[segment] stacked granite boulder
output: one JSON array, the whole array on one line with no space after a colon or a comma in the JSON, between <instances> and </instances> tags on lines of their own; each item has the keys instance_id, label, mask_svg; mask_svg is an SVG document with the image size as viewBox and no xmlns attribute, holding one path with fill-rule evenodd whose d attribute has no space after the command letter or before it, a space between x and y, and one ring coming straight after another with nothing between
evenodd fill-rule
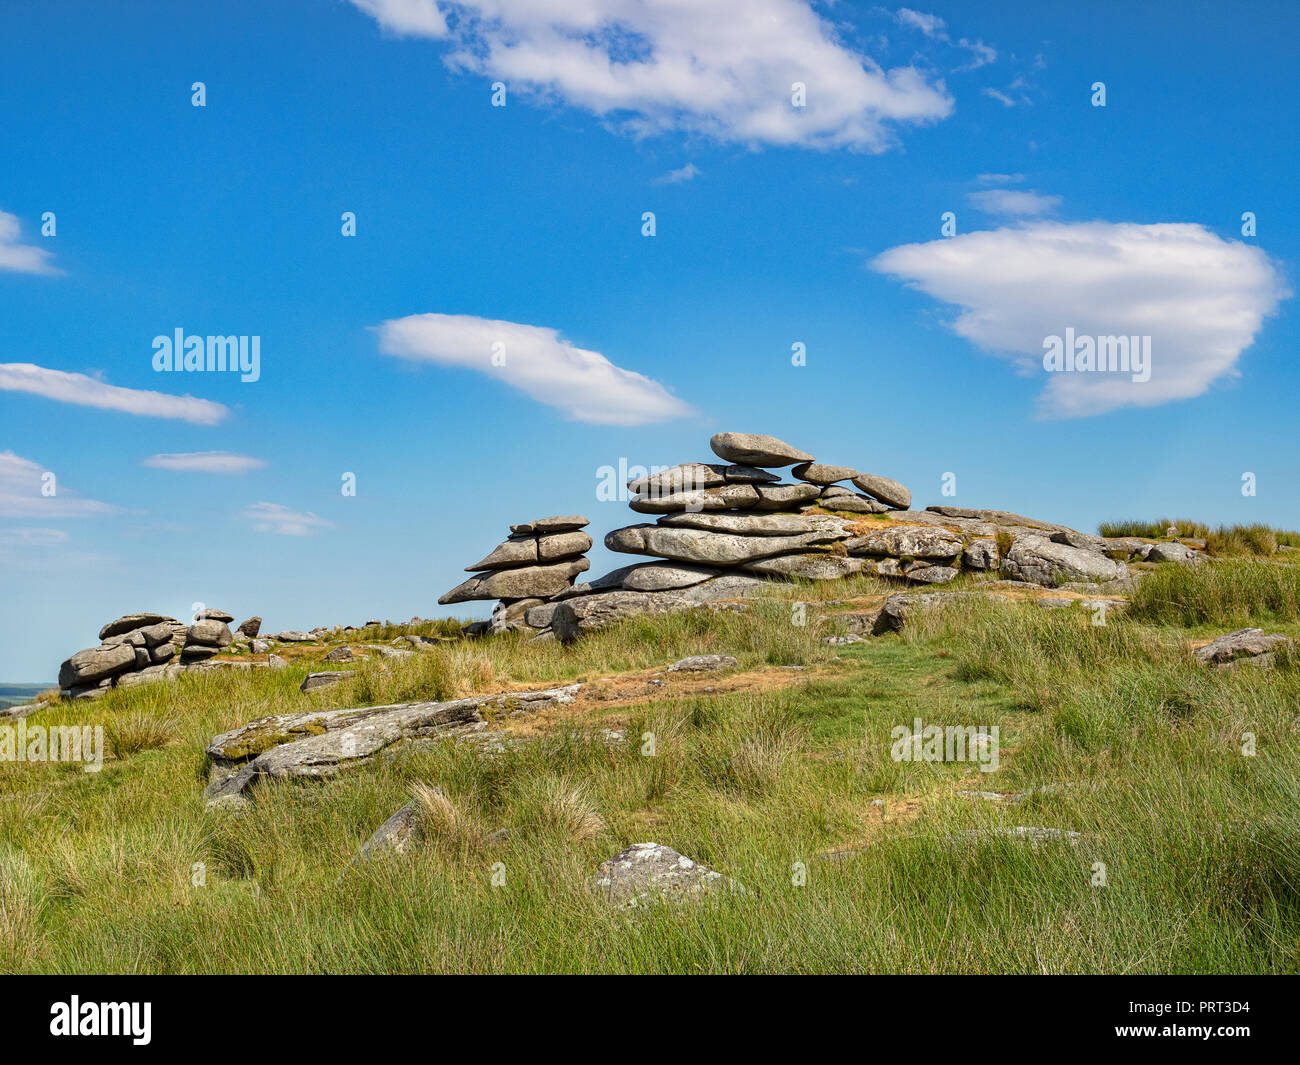
<instances>
[{"instance_id":1,"label":"stacked granite boulder","mask_svg":"<svg viewBox=\"0 0 1300 1065\"><path fill-rule=\"evenodd\" d=\"M104 625L99 632L100 645L79 651L61 664L58 682L64 696L76 699L91 699L103 696L113 687L124 687L178 677L186 668L197 668L219 653L231 650L236 638L227 625L234 617L221 611L204 609L196 615L194 623L188 625L172 617L156 613L139 613L122 616ZM240 626L241 635L256 634L261 618L253 618Z\"/></svg>"},{"instance_id":2,"label":"stacked granite boulder","mask_svg":"<svg viewBox=\"0 0 1300 1065\"><path fill-rule=\"evenodd\" d=\"M181 669L175 659L186 630L176 619L156 613L140 613L123 616L104 625L99 632L100 645L79 651L61 664L58 682L65 696L78 699L96 698L106 694L109 689L121 683L139 683L154 676L175 675ZM127 677L140 679L127 681Z\"/></svg>"},{"instance_id":3,"label":"stacked granite boulder","mask_svg":"<svg viewBox=\"0 0 1300 1065\"><path fill-rule=\"evenodd\" d=\"M490 620L470 628L470 632L484 631L497 633L519 629L540 631L549 628L549 615L542 617L552 599L571 588L577 575L587 570L591 564L585 556L592 546L591 536L582 531L590 520L580 515L546 517L510 526L510 535L479 562L464 568L474 575L442 596L438 601L442 605L477 600L499 600Z\"/></svg>"},{"instance_id":4,"label":"stacked granite boulder","mask_svg":"<svg viewBox=\"0 0 1300 1065\"><path fill-rule=\"evenodd\" d=\"M561 593L547 620L555 637L566 640L626 616L700 607L723 608L732 600L760 592L768 580L788 578L831 580L863 573L927 586L951 582L964 569L1047 586L1076 581L1095 584L1125 578L1128 545L1111 543L1062 526L1004 512L941 506L913 512L910 490L893 479L849 466L828 464L772 436L720 432L709 443L723 464L691 462L629 481L631 509L658 519L613 530L604 543L612 551L649 556L655 560L631 565ZM774 471L789 467L795 483L783 483Z\"/></svg>"}]
</instances>

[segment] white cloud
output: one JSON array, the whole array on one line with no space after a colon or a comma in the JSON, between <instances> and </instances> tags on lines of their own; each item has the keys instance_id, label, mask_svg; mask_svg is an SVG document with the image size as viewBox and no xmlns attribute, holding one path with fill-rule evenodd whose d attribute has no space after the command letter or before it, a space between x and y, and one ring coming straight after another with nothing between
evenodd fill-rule
<instances>
[{"instance_id":1,"label":"white cloud","mask_svg":"<svg viewBox=\"0 0 1300 1065\"><path fill-rule=\"evenodd\" d=\"M1062 201L1061 196L1042 194L1032 190L986 189L969 193L967 198L971 204L986 214L1009 217L1029 217L1051 213Z\"/></svg>"},{"instance_id":2,"label":"white cloud","mask_svg":"<svg viewBox=\"0 0 1300 1065\"><path fill-rule=\"evenodd\" d=\"M58 401L143 416L182 420L196 424L213 425L221 421L230 412L224 405L188 395L180 396L115 386L85 375L49 369L32 364L10 363L0 365L0 390L27 392Z\"/></svg>"},{"instance_id":3,"label":"white cloud","mask_svg":"<svg viewBox=\"0 0 1300 1065\"><path fill-rule=\"evenodd\" d=\"M66 488L57 472L18 456L11 451L0 452L0 518L66 518L87 517L115 512L116 508L108 504L84 498Z\"/></svg>"},{"instance_id":4,"label":"white cloud","mask_svg":"<svg viewBox=\"0 0 1300 1065\"><path fill-rule=\"evenodd\" d=\"M946 24L944 19L936 15L925 13L910 9L902 8L895 12L895 19L900 25L918 30L926 36L940 40L947 41Z\"/></svg>"},{"instance_id":5,"label":"white cloud","mask_svg":"<svg viewBox=\"0 0 1300 1065\"><path fill-rule=\"evenodd\" d=\"M915 66L883 70L872 58L849 49L805 0L750 0L740 13L715 4L660 0L585 0L576 4L549 0L472 0L442 4L438 12L455 11L453 26L431 16L432 3L351 0L392 32L448 39L447 66L504 81L513 90L579 107L630 133L648 135L678 130L746 144L885 151L894 141L893 125L930 123L948 117L954 106L941 81L932 84ZM806 84L806 107L792 107L792 84Z\"/></svg>"},{"instance_id":6,"label":"white cloud","mask_svg":"<svg viewBox=\"0 0 1300 1065\"><path fill-rule=\"evenodd\" d=\"M309 535L318 530L333 527L331 522L318 516L311 512L296 512L283 505L266 502L259 502L244 508L243 516L252 521L257 531L281 535L302 536Z\"/></svg>"},{"instance_id":7,"label":"white cloud","mask_svg":"<svg viewBox=\"0 0 1300 1065\"><path fill-rule=\"evenodd\" d=\"M517 388L538 401L560 409L573 419L596 424L639 425L663 421L695 413L690 406L667 391L661 384L641 374L618 367L600 353L576 347L552 328L468 316L427 313L389 320L378 326L380 352L406 359L480 371Z\"/></svg>"},{"instance_id":8,"label":"white cloud","mask_svg":"<svg viewBox=\"0 0 1300 1065\"><path fill-rule=\"evenodd\" d=\"M266 463L260 459L223 451L210 452L157 454L143 460L143 466L181 472L196 472L220 474L240 474L264 467Z\"/></svg>"},{"instance_id":9,"label":"white cloud","mask_svg":"<svg viewBox=\"0 0 1300 1065\"><path fill-rule=\"evenodd\" d=\"M356 7L373 18L385 29L397 35L436 38L446 37L448 30L447 23L434 0L350 0Z\"/></svg>"},{"instance_id":10,"label":"white cloud","mask_svg":"<svg viewBox=\"0 0 1300 1065\"><path fill-rule=\"evenodd\" d=\"M1001 103L1006 107L1011 108L1016 106L1017 102L1012 98L1006 94L996 89L989 87L984 87L982 90L983 94Z\"/></svg>"},{"instance_id":11,"label":"white cloud","mask_svg":"<svg viewBox=\"0 0 1300 1065\"><path fill-rule=\"evenodd\" d=\"M692 180L703 173L692 163L688 163L683 167L670 171L655 180L655 184L676 184Z\"/></svg>"},{"instance_id":12,"label":"white cloud","mask_svg":"<svg viewBox=\"0 0 1300 1065\"><path fill-rule=\"evenodd\" d=\"M959 72L969 72L990 64L996 61L998 53L995 49L987 45L981 40L971 41L963 37L957 42L957 46L970 52L972 58L965 64L955 69Z\"/></svg>"},{"instance_id":13,"label":"white cloud","mask_svg":"<svg viewBox=\"0 0 1300 1065\"><path fill-rule=\"evenodd\" d=\"M1005 174L985 173L977 175L976 180L978 183L988 185L992 184L1001 185L1024 182L1024 175L1019 173L1015 174Z\"/></svg>"},{"instance_id":14,"label":"white cloud","mask_svg":"<svg viewBox=\"0 0 1300 1065\"><path fill-rule=\"evenodd\" d=\"M1044 413L1056 416L1091 416L1124 406L1147 407L1203 394L1214 381L1236 374L1236 363L1280 301L1290 295L1278 269L1259 248L1223 240L1199 224L1071 223L1038 222L893 248L874 258L871 266L962 310L951 328L984 350L1017 363L1026 373L1043 375L1047 382L1039 401ZM1043 369L1044 339L1063 335L1068 327L1083 336L1151 336L1151 377L1144 383L1118 373L1046 373Z\"/></svg>"},{"instance_id":15,"label":"white cloud","mask_svg":"<svg viewBox=\"0 0 1300 1065\"><path fill-rule=\"evenodd\" d=\"M52 265L52 254L46 250L35 246L19 244L21 229L19 217L0 210L0 270L43 275L55 275L63 272Z\"/></svg>"}]
</instances>

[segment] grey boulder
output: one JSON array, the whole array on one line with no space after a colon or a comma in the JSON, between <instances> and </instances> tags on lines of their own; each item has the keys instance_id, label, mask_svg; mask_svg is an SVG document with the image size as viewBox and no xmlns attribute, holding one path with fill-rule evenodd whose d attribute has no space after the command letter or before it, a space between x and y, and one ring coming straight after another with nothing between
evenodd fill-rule
<instances>
[{"instance_id":1,"label":"grey boulder","mask_svg":"<svg viewBox=\"0 0 1300 1065\"><path fill-rule=\"evenodd\" d=\"M1280 647L1292 645L1293 641L1281 634L1265 634L1261 628L1249 628L1235 631L1219 637L1194 651L1194 656L1199 662L1217 666L1233 662L1239 659L1253 659L1270 655Z\"/></svg>"},{"instance_id":2,"label":"grey boulder","mask_svg":"<svg viewBox=\"0 0 1300 1065\"><path fill-rule=\"evenodd\" d=\"M1066 581L1101 582L1119 579L1127 575L1127 567L1122 563L1111 559L1098 550L1089 550L1056 543L1044 536L1034 535L1021 535L1016 537L1010 549L1002 560L1000 570L1010 578L1051 587Z\"/></svg>"},{"instance_id":3,"label":"grey boulder","mask_svg":"<svg viewBox=\"0 0 1300 1065\"><path fill-rule=\"evenodd\" d=\"M127 643L86 649L76 653L62 663L59 670L58 684L61 689L67 690L92 685L134 667L136 662L135 648Z\"/></svg>"},{"instance_id":4,"label":"grey boulder","mask_svg":"<svg viewBox=\"0 0 1300 1065\"><path fill-rule=\"evenodd\" d=\"M907 509L911 503L911 493L905 486L895 480L882 476L864 473L860 473L852 479L853 484L866 494L897 509Z\"/></svg>"},{"instance_id":5,"label":"grey boulder","mask_svg":"<svg viewBox=\"0 0 1300 1065\"><path fill-rule=\"evenodd\" d=\"M568 588L576 575L588 569L591 563L585 557L548 565L528 566L492 571L475 576L440 597L438 601L442 605L480 599L503 599L548 598Z\"/></svg>"},{"instance_id":6,"label":"grey boulder","mask_svg":"<svg viewBox=\"0 0 1300 1065\"><path fill-rule=\"evenodd\" d=\"M723 654L709 654L688 657L677 661L667 667L667 672L707 672L720 671L734 668L738 665L738 661L734 656Z\"/></svg>"},{"instance_id":7,"label":"grey boulder","mask_svg":"<svg viewBox=\"0 0 1300 1065\"><path fill-rule=\"evenodd\" d=\"M153 613L139 613L124 616L106 624L99 632L99 637L102 641L109 637L119 635L143 627L162 622L176 623L176 619L164 615Z\"/></svg>"},{"instance_id":8,"label":"grey boulder","mask_svg":"<svg viewBox=\"0 0 1300 1065\"><path fill-rule=\"evenodd\" d=\"M612 531L605 537L605 546L613 551L658 556L678 561L727 566L736 565L784 553L799 551L816 544L830 542L834 537L824 533L810 533L788 536L746 536L657 525L638 525Z\"/></svg>"},{"instance_id":9,"label":"grey boulder","mask_svg":"<svg viewBox=\"0 0 1300 1065\"><path fill-rule=\"evenodd\" d=\"M850 480L859 475L859 471L851 467L831 465L813 462L804 462L794 466L791 471L793 476L802 480L822 486L829 486L841 481Z\"/></svg>"},{"instance_id":10,"label":"grey boulder","mask_svg":"<svg viewBox=\"0 0 1300 1065\"><path fill-rule=\"evenodd\" d=\"M202 619L191 625L187 631L186 647L195 644L217 647L228 647L233 641L233 635L225 622L214 619Z\"/></svg>"},{"instance_id":11,"label":"grey boulder","mask_svg":"<svg viewBox=\"0 0 1300 1065\"><path fill-rule=\"evenodd\" d=\"M715 434L710 441L710 445L715 454L729 462L758 467L779 467L814 461L814 457L770 435L726 432Z\"/></svg>"},{"instance_id":12,"label":"grey boulder","mask_svg":"<svg viewBox=\"0 0 1300 1065\"><path fill-rule=\"evenodd\" d=\"M649 842L634 844L601 864L591 882L591 888L622 908L633 908L663 901L684 901L711 894L745 891L740 884L666 846Z\"/></svg>"},{"instance_id":13,"label":"grey boulder","mask_svg":"<svg viewBox=\"0 0 1300 1065\"><path fill-rule=\"evenodd\" d=\"M644 591L662 591L693 586L718 575L722 572L716 568L692 564L680 564L668 562L651 562L631 568L622 581L622 587L627 590Z\"/></svg>"},{"instance_id":14,"label":"grey boulder","mask_svg":"<svg viewBox=\"0 0 1300 1065\"><path fill-rule=\"evenodd\" d=\"M511 534L541 534L571 531L581 529L590 523L587 517L579 515L570 516L552 516L510 526Z\"/></svg>"}]
</instances>

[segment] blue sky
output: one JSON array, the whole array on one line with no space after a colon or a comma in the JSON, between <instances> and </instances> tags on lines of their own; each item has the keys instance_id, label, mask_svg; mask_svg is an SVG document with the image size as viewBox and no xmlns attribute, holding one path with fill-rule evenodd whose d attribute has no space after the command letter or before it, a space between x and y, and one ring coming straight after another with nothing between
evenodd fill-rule
<instances>
[{"instance_id":1,"label":"blue sky","mask_svg":"<svg viewBox=\"0 0 1300 1065\"><path fill-rule=\"evenodd\" d=\"M595 539L635 518L622 502L598 502L599 468L709 459L708 436L720 430L770 432L827 460L904 480L919 506L943 502L1014 510L1093 529L1103 518L1172 515L1299 527L1294 282L1297 255L1295 49L1300 14L1293 3L920 4L915 8L757 0L740 20L725 5L491 0L453 7L424 0L108 4L17 1L0 18L0 679L42 682L108 618L141 609L187 616L194 602L264 617L271 630L441 614L434 602L516 522L552 513L587 513ZM1042 337L1062 330L1152 336L1151 381L1043 371ZM175 331L260 337L260 376L155 372L153 339ZM597 548L593 575L623 561ZM340 234L344 211L356 212L356 237ZM956 474L956 496L940 496L942 474ZM506 107L492 107L493 82L506 85ZM502 337L505 366L483 349Z\"/></svg>"}]
</instances>

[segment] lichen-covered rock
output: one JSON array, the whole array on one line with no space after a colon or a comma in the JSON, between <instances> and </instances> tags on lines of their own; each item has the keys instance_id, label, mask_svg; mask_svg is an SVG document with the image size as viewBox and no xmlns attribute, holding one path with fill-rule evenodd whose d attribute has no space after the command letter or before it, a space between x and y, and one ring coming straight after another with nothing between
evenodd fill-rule
<instances>
[{"instance_id":1,"label":"lichen-covered rock","mask_svg":"<svg viewBox=\"0 0 1300 1065\"><path fill-rule=\"evenodd\" d=\"M872 555L900 558L953 559L964 550L962 541L958 536L940 528L912 526L894 526L886 525L877 530L872 530L862 535L852 537L845 542L845 547L851 555Z\"/></svg>"},{"instance_id":2,"label":"lichen-covered rock","mask_svg":"<svg viewBox=\"0 0 1300 1065\"><path fill-rule=\"evenodd\" d=\"M221 804L223 800L245 791L262 776L285 779L329 777L367 761L390 746L406 740L438 737L457 727L484 721L481 712L486 708L513 714L572 702L580 683L559 688L485 695L444 702L424 702L310 712L264 718L214 737L206 749L214 770L204 796L210 804Z\"/></svg>"},{"instance_id":3,"label":"lichen-covered rock","mask_svg":"<svg viewBox=\"0 0 1300 1065\"><path fill-rule=\"evenodd\" d=\"M362 846L359 855L360 860L369 860L395 855L403 855L421 836L422 808L419 803L412 801L404 805L382 823Z\"/></svg>"},{"instance_id":4,"label":"lichen-covered rock","mask_svg":"<svg viewBox=\"0 0 1300 1065\"><path fill-rule=\"evenodd\" d=\"M1022 535L1016 537L1000 566L1001 572L1013 579L1052 587L1064 581L1099 582L1115 580L1127 576L1127 568L1123 563L1110 559L1099 550L1084 549L1054 542L1045 536L1033 535Z\"/></svg>"},{"instance_id":5,"label":"lichen-covered rock","mask_svg":"<svg viewBox=\"0 0 1300 1065\"><path fill-rule=\"evenodd\" d=\"M734 668L738 665L738 661L734 656L723 654L708 654L688 657L677 661L667 667L667 672L705 672L720 671Z\"/></svg>"},{"instance_id":6,"label":"lichen-covered rock","mask_svg":"<svg viewBox=\"0 0 1300 1065\"><path fill-rule=\"evenodd\" d=\"M741 884L665 846L650 842L634 844L601 864L590 886L621 907L637 907L663 900L683 901L714 893L745 892Z\"/></svg>"},{"instance_id":7,"label":"lichen-covered rock","mask_svg":"<svg viewBox=\"0 0 1300 1065\"><path fill-rule=\"evenodd\" d=\"M352 676L352 671L322 671L308 674L299 687L301 692L306 693L334 686Z\"/></svg>"},{"instance_id":8,"label":"lichen-covered rock","mask_svg":"<svg viewBox=\"0 0 1300 1065\"><path fill-rule=\"evenodd\" d=\"M771 576L783 576L818 581L840 579L863 571L863 559L823 551L784 555L745 564L741 568L748 572Z\"/></svg>"}]
</instances>

